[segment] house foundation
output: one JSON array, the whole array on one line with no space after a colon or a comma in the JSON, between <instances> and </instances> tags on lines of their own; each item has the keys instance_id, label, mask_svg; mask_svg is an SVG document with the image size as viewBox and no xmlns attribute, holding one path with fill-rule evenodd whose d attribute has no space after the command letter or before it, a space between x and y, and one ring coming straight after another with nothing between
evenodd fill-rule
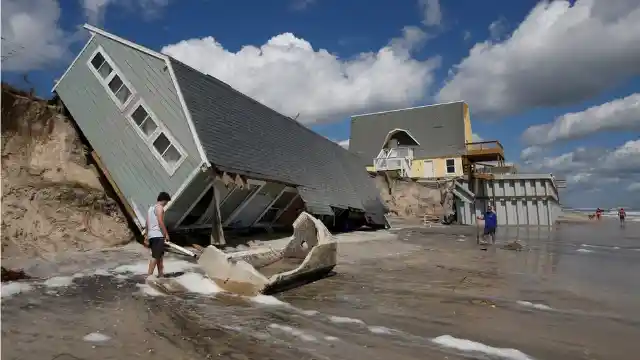
<instances>
[{"instance_id":1,"label":"house foundation","mask_svg":"<svg viewBox=\"0 0 640 360\"><path fill-rule=\"evenodd\" d=\"M558 193L558 189L563 186L562 182L558 181L550 174L492 174L491 176L479 177L471 177L472 184L467 180L457 181L452 191L456 197L455 202L457 219L460 224L471 225L476 225L476 217L482 215L489 205L494 206L499 226L551 226L562 213ZM470 188L477 189L473 193Z\"/></svg>"}]
</instances>

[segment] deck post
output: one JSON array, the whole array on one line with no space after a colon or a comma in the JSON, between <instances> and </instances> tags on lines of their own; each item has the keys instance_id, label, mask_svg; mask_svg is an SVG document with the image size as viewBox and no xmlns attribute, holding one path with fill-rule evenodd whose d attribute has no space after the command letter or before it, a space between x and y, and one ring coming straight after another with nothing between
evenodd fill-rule
<instances>
[{"instance_id":1,"label":"deck post","mask_svg":"<svg viewBox=\"0 0 640 360\"><path fill-rule=\"evenodd\" d=\"M210 243L212 245L225 245L226 243L223 230L220 214L219 204L218 199L220 194L217 188L213 185L213 194L212 199L211 208L213 212L211 222L212 220L212 226L211 230Z\"/></svg>"}]
</instances>

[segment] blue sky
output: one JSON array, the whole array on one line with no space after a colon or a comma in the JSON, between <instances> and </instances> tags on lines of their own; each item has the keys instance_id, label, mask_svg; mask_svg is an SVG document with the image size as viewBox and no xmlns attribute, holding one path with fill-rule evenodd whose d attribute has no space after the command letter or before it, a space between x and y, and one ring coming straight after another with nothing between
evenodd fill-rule
<instances>
[{"instance_id":1,"label":"blue sky","mask_svg":"<svg viewBox=\"0 0 640 360\"><path fill-rule=\"evenodd\" d=\"M67 0L58 2L47 0L3 1L2 21L3 57L13 51L3 63L2 79L25 88L24 73L39 95L48 96L52 85L83 46L88 34L78 26L87 22L152 49L162 51L223 80L242 91L292 117L300 112L300 121L334 141L349 139L349 114L458 100L469 102L474 133L484 139L501 141L506 149L507 159L530 171L551 172L568 179L570 187L562 200L575 207L624 205L640 208L640 72L640 6L636 0L590 0L541 2L528 0L456 1L417 0L390 1L376 0L275 0L271 1L173 0ZM40 24L29 32L20 31L22 22Z\"/></svg>"}]
</instances>

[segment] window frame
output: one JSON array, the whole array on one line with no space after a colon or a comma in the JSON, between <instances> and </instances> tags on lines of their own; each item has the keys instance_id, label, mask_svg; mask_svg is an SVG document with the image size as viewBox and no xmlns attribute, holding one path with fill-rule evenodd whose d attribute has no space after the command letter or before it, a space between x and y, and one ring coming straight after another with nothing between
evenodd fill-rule
<instances>
[{"instance_id":1,"label":"window frame","mask_svg":"<svg viewBox=\"0 0 640 360\"><path fill-rule=\"evenodd\" d=\"M115 64L114 62L106 52L102 46L98 46L96 50L93 51L86 62L87 66L104 88L108 95L120 110L124 110L132 101L137 94L130 82L125 78L119 68ZM109 86L109 84L117 75L124 85L128 88L130 95L128 99L123 103L119 100ZM103 78L95 67L93 66L92 61L98 53L102 56L105 61L111 68L111 72L108 76Z\"/></svg>"},{"instance_id":2,"label":"window frame","mask_svg":"<svg viewBox=\"0 0 640 360\"><path fill-rule=\"evenodd\" d=\"M455 158L449 158L445 159L445 170L447 175L454 174L456 173L456 167ZM448 163L449 160L453 161L453 165L451 165L453 167L453 171L451 173L449 170L450 164L449 166Z\"/></svg>"},{"instance_id":3,"label":"window frame","mask_svg":"<svg viewBox=\"0 0 640 360\"><path fill-rule=\"evenodd\" d=\"M127 112L125 117L141 139L147 146L153 155L160 163L170 176L172 176L187 158L188 154L177 140L173 136L163 123L159 119L143 99L139 98ZM174 146L181 156L179 160L172 166L165 160L153 144L161 134L164 134L169 141L170 145ZM146 111L148 118L155 123L156 128L152 134L147 136L138 125L133 118L133 114L141 105L145 111Z\"/></svg>"}]
</instances>

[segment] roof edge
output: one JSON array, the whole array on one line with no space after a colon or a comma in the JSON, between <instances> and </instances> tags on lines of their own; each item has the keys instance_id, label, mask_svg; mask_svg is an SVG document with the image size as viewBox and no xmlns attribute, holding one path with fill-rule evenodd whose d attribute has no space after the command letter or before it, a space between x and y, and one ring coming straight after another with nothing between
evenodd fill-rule
<instances>
[{"instance_id":1,"label":"roof edge","mask_svg":"<svg viewBox=\"0 0 640 360\"><path fill-rule=\"evenodd\" d=\"M67 68L61 77L55 81L55 83L50 92L54 92L57 87L85 51L90 43L94 40L96 34L103 36L121 44L132 48L164 61L167 61L168 56L155 51L125 39L101 29L85 23L82 27L91 33L91 38L87 42L82 49Z\"/></svg>"},{"instance_id":2,"label":"roof edge","mask_svg":"<svg viewBox=\"0 0 640 360\"><path fill-rule=\"evenodd\" d=\"M180 60L170 56L167 56L170 62L174 62L180 64L178 65L184 66L206 78L213 80L217 83L227 87L232 91L239 94L252 102L268 109L272 112L284 118L293 123L297 126L301 128L305 131L310 132L320 137L336 146L345 151L349 152L349 150L344 148L336 142L331 140L287 115L283 114L279 111L261 102L237 89L231 85L220 79L212 75L203 72L197 69L190 65L185 63Z\"/></svg>"},{"instance_id":3,"label":"roof edge","mask_svg":"<svg viewBox=\"0 0 640 360\"><path fill-rule=\"evenodd\" d=\"M375 115L390 113L403 111L408 110L412 110L424 108L455 104L461 103L465 104L467 103L463 100L457 100L459 101L454 101L450 102L434 104L418 106L398 109L376 112L368 113L353 115L349 116L353 119L354 118Z\"/></svg>"},{"instance_id":4,"label":"roof edge","mask_svg":"<svg viewBox=\"0 0 640 360\"><path fill-rule=\"evenodd\" d=\"M172 82L175 89L189 129L191 133L197 149L202 161L210 167L212 165L206 153L194 122L192 118L191 112L187 104L182 91L180 83L176 75L173 67L172 58L167 55L164 60Z\"/></svg>"},{"instance_id":5,"label":"roof edge","mask_svg":"<svg viewBox=\"0 0 640 360\"><path fill-rule=\"evenodd\" d=\"M167 60L167 56L155 51L130 41L108 32L104 30L88 24L84 24L83 28L95 34L96 33L100 35L108 38L119 43L145 53L149 55L165 61Z\"/></svg>"}]
</instances>

